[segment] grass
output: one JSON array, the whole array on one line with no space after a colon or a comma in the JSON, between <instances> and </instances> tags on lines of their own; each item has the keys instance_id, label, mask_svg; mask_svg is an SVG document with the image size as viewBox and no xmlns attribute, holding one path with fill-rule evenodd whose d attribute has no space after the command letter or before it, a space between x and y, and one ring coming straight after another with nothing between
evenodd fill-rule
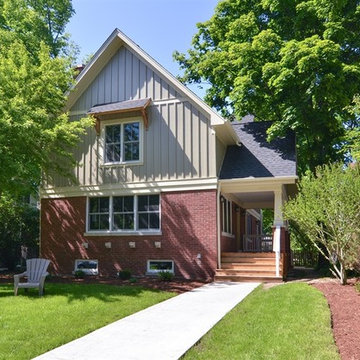
<instances>
[{"instance_id":1,"label":"grass","mask_svg":"<svg viewBox=\"0 0 360 360\"><path fill-rule=\"evenodd\" d=\"M47 283L46 288L46 295L39 299L37 289L31 289L26 296L24 290L20 288L18 297L13 297L13 286L0 284L0 359L12 360L29 359L86 334L100 327L174 296L172 293L146 289L134 286L123 286L72 284L55 284Z\"/></svg>"},{"instance_id":2,"label":"grass","mask_svg":"<svg viewBox=\"0 0 360 360\"><path fill-rule=\"evenodd\" d=\"M292 283L266 289L259 287L220 321L212 330L202 338L200 342L186 353L184 359L225 359L230 360L251 359L298 360L302 359L321 360L340 359L333 337L331 328L330 313L325 297L316 289L304 283Z\"/></svg>"}]
</instances>

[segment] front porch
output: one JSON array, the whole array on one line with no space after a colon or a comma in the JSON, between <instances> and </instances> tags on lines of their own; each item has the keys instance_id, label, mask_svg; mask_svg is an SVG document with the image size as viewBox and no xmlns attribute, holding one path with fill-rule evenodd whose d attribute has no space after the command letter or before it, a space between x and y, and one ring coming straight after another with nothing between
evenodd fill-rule
<instances>
[{"instance_id":1,"label":"front porch","mask_svg":"<svg viewBox=\"0 0 360 360\"><path fill-rule=\"evenodd\" d=\"M218 268L215 276L215 280L232 281L281 281L286 278L290 263L290 241L287 224L283 219L282 208L290 193L295 192L295 179L276 179L243 179L221 180L219 190L218 228L220 229L218 248ZM274 216L267 233L264 232L262 209L272 209Z\"/></svg>"}]
</instances>

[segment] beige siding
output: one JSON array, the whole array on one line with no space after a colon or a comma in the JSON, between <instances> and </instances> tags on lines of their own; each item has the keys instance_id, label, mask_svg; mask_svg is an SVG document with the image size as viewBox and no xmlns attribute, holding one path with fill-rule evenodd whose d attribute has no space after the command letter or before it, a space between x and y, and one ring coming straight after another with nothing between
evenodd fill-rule
<instances>
[{"instance_id":1,"label":"beige siding","mask_svg":"<svg viewBox=\"0 0 360 360\"><path fill-rule=\"evenodd\" d=\"M91 106L98 104L150 97L155 101L160 100L174 99L176 94L175 90L155 73L152 69L141 62L135 54L125 47L121 47L88 88L81 96L72 109L74 111L82 111L86 112Z\"/></svg>"},{"instance_id":2,"label":"beige siding","mask_svg":"<svg viewBox=\"0 0 360 360\"><path fill-rule=\"evenodd\" d=\"M189 103L178 97L178 93L147 65L142 62L128 48L122 47L113 57L78 100L71 110L77 113L85 113L95 104L151 97L154 102L147 110L149 119L149 127L144 133L143 152L144 156L142 165L120 165L108 167L101 166L100 139L96 134L94 129L90 129L84 136L84 141L79 145L74 154L79 165L73 170L79 185L90 185L113 184L124 182L130 183L215 177L217 173L219 152L214 133L210 126L210 120ZM69 181L58 176L53 181L55 186L70 186ZM118 118L140 115L132 113ZM81 115L73 115L72 120L77 120ZM220 149L222 158L225 150Z\"/></svg>"}]
</instances>

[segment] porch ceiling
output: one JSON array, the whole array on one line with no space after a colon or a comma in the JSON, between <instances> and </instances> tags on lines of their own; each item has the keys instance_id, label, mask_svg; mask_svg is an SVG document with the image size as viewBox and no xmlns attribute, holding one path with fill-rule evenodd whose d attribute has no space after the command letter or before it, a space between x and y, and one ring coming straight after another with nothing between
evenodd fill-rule
<instances>
[{"instance_id":1,"label":"porch ceiling","mask_svg":"<svg viewBox=\"0 0 360 360\"><path fill-rule=\"evenodd\" d=\"M247 209L258 208L273 208L274 206L274 193L269 191L264 191L262 192L249 192L243 193L245 192L237 193L232 193L232 196L236 198L243 208Z\"/></svg>"}]
</instances>

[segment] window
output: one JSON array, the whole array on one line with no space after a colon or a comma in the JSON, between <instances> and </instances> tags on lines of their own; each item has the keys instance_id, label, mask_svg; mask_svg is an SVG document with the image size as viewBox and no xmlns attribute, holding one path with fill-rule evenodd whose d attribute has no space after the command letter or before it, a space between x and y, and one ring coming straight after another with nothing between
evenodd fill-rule
<instances>
[{"instance_id":1,"label":"window","mask_svg":"<svg viewBox=\"0 0 360 360\"><path fill-rule=\"evenodd\" d=\"M231 201L230 201L224 197L221 198L222 206L222 231L227 234L232 234L232 206Z\"/></svg>"},{"instance_id":2,"label":"window","mask_svg":"<svg viewBox=\"0 0 360 360\"><path fill-rule=\"evenodd\" d=\"M147 265L147 273L152 274L154 274L158 273L162 271L167 271L173 273L174 273L174 261L170 260L148 260Z\"/></svg>"},{"instance_id":3,"label":"window","mask_svg":"<svg viewBox=\"0 0 360 360\"><path fill-rule=\"evenodd\" d=\"M159 214L159 195L149 195L145 196L138 196L138 229L159 229L159 221L160 223Z\"/></svg>"},{"instance_id":4,"label":"window","mask_svg":"<svg viewBox=\"0 0 360 360\"><path fill-rule=\"evenodd\" d=\"M109 197L99 197L95 198L89 198L89 228L92 230L105 230L109 229Z\"/></svg>"},{"instance_id":5,"label":"window","mask_svg":"<svg viewBox=\"0 0 360 360\"><path fill-rule=\"evenodd\" d=\"M121 163L139 161L140 159L140 122L131 122L127 123L106 125L104 130L105 138L104 159L105 163Z\"/></svg>"},{"instance_id":6,"label":"window","mask_svg":"<svg viewBox=\"0 0 360 360\"><path fill-rule=\"evenodd\" d=\"M137 195L133 196L92 197L88 201L88 231L97 232L105 231L120 232L151 231L160 229L160 195Z\"/></svg>"},{"instance_id":7,"label":"window","mask_svg":"<svg viewBox=\"0 0 360 360\"><path fill-rule=\"evenodd\" d=\"M90 260L78 259L76 260L75 261L75 267L74 271L80 270L84 272L85 274L90 275L98 275L98 260Z\"/></svg>"},{"instance_id":8,"label":"window","mask_svg":"<svg viewBox=\"0 0 360 360\"><path fill-rule=\"evenodd\" d=\"M119 196L113 198L113 230L134 230L134 196Z\"/></svg>"}]
</instances>

